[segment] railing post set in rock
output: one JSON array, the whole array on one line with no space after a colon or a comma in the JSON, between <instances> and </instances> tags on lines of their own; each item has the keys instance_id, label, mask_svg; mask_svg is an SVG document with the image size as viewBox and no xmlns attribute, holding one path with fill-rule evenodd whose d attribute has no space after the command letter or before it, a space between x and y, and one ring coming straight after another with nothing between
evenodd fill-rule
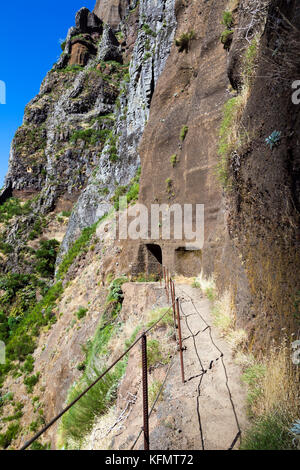
<instances>
[{"instance_id":1,"label":"railing post set in rock","mask_svg":"<svg viewBox=\"0 0 300 470\"><path fill-rule=\"evenodd\" d=\"M169 304L171 299L171 307L149 328L141 334L127 350L104 372L87 388L73 401L55 417L40 431L21 447L22 451L27 449L42 435L53 425L69 410L92 388L121 360L141 341L142 359L142 376L143 398L143 426L131 449L132 451L142 433L144 436L144 450L150 450L149 419L162 392L172 364L170 364L163 383L149 412L148 376L147 345L147 335L172 309L173 313L175 339L178 335L178 346L180 357L182 383L185 383L183 352L181 328L181 320L179 310L179 298L176 298L175 291L175 284L169 271L165 266L162 266L162 273L164 280L164 287ZM162 287L162 278L160 278L160 284Z\"/></svg>"}]
</instances>

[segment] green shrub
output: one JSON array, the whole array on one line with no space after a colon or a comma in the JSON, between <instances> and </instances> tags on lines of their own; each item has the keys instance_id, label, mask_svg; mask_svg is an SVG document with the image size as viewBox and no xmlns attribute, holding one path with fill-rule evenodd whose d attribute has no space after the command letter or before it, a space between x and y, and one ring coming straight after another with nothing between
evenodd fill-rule
<instances>
[{"instance_id":1,"label":"green shrub","mask_svg":"<svg viewBox=\"0 0 300 470\"><path fill-rule=\"evenodd\" d=\"M128 358L125 357L99 382L92 388L63 416L60 431L62 438L66 445L70 438L76 441L80 441L91 429L96 417L106 412L108 407L114 402L119 381L124 374L126 367ZM85 349L86 355L86 359L84 362L84 372L80 381L72 387L68 395L68 402L72 401L99 376L107 368L108 352L107 345L119 326L112 321L116 319L121 309L123 299L122 284L128 280L123 277L114 280L110 285L109 292L106 301L108 309L102 318L92 341L90 341ZM99 368L95 366L95 358L103 363L103 368Z\"/></svg>"},{"instance_id":2,"label":"green shrub","mask_svg":"<svg viewBox=\"0 0 300 470\"><path fill-rule=\"evenodd\" d=\"M180 53L184 51L187 53L190 47L190 44L193 39L195 39L196 35L195 36L195 31L192 30L192 31L186 33L182 33L180 37L175 40L175 43Z\"/></svg>"},{"instance_id":3,"label":"green shrub","mask_svg":"<svg viewBox=\"0 0 300 470\"><path fill-rule=\"evenodd\" d=\"M32 355L28 355L30 356L27 356L22 369L25 373L29 373L33 372L34 368L34 359Z\"/></svg>"},{"instance_id":4,"label":"green shrub","mask_svg":"<svg viewBox=\"0 0 300 470\"><path fill-rule=\"evenodd\" d=\"M14 421L19 419L23 416L23 412L21 411L17 411L15 414L1 419L3 423L8 422Z\"/></svg>"},{"instance_id":5,"label":"green shrub","mask_svg":"<svg viewBox=\"0 0 300 470\"><path fill-rule=\"evenodd\" d=\"M148 367L154 366L158 363L166 363L166 361L161 350L159 341L154 339L149 339L147 342L147 355Z\"/></svg>"},{"instance_id":6,"label":"green shrub","mask_svg":"<svg viewBox=\"0 0 300 470\"><path fill-rule=\"evenodd\" d=\"M50 240L40 241L40 248L36 251L35 255L37 259L36 269L38 273L45 277L52 277L54 273L55 269L55 264L58 251L60 245L58 241L54 239Z\"/></svg>"},{"instance_id":7,"label":"green shrub","mask_svg":"<svg viewBox=\"0 0 300 470\"><path fill-rule=\"evenodd\" d=\"M138 200L139 194L139 183L141 171L140 167L137 172L135 177L133 178L128 186L119 186L116 188L114 196L112 197L112 201L114 204L115 211L120 209L119 204L120 200L119 202L120 197L125 196L126 196L127 204L129 204Z\"/></svg>"},{"instance_id":8,"label":"green shrub","mask_svg":"<svg viewBox=\"0 0 300 470\"><path fill-rule=\"evenodd\" d=\"M5 254L9 254L13 252L13 246L7 243L2 241L1 239L0 241L0 251L1 251Z\"/></svg>"},{"instance_id":9,"label":"green shrub","mask_svg":"<svg viewBox=\"0 0 300 470\"><path fill-rule=\"evenodd\" d=\"M23 206L21 205L20 200L14 197L12 197L8 199L1 205L0 206L0 223L7 222L12 218L15 216L26 215L30 213L31 209L31 201L27 201Z\"/></svg>"},{"instance_id":10,"label":"green shrub","mask_svg":"<svg viewBox=\"0 0 300 470\"><path fill-rule=\"evenodd\" d=\"M232 42L234 32L235 31L231 29L227 29L223 31L220 38L221 42L224 46L224 48L228 50L229 49Z\"/></svg>"},{"instance_id":11,"label":"green shrub","mask_svg":"<svg viewBox=\"0 0 300 470\"><path fill-rule=\"evenodd\" d=\"M150 36L155 37L157 36L156 32L153 31L148 24L143 24L142 28L144 32L148 35L152 35Z\"/></svg>"},{"instance_id":12,"label":"green shrub","mask_svg":"<svg viewBox=\"0 0 300 470\"><path fill-rule=\"evenodd\" d=\"M262 417L255 422L251 428L247 430L242 440L241 450L290 450L294 449L291 436L289 433L289 421L286 416L280 413L273 413Z\"/></svg>"},{"instance_id":13,"label":"green shrub","mask_svg":"<svg viewBox=\"0 0 300 470\"><path fill-rule=\"evenodd\" d=\"M187 125L184 125L181 130L180 135L180 140L183 142L185 139L189 129Z\"/></svg>"},{"instance_id":14,"label":"green shrub","mask_svg":"<svg viewBox=\"0 0 300 470\"><path fill-rule=\"evenodd\" d=\"M165 181L166 188L166 192L169 193L171 193L172 189L172 185L173 183L171 179L172 178L167 178Z\"/></svg>"},{"instance_id":15,"label":"green shrub","mask_svg":"<svg viewBox=\"0 0 300 470\"><path fill-rule=\"evenodd\" d=\"M17 424L11 424L8 428L6 432L2 434L0 434L0 447L4 448L2 449L7 449L15 438L16 438L20 430L20 427L19 423L15 423Z\"/></svg>"},{"instance_id":16,"label":"green shrub","mask_svg":"<svg viewBox=\"0 0 300 470\"><path fill-rule=\"evenodd\" d=\"M86 143L90 145L94 146L99 142L103 144L106 140L108 136L110 131L107 129L98 130L90 128L88 129L78 130L74 132L70 138L70 141L76 143L78 139L79 140L83 140Z\"/></svg>"},{"instance_id":17,"label":"green shrub","mask_svg":"<svg viewBox=\"0 0 300 470\"><path fill-rule=\"evenodd\" d=\"M57 272L57 279L64 279L70 267L77 257L81 255L86 249L92 237L95 233L98 225L101 221L105 219L106 215L97 222L91 226L84 229L79 237L73 244L66 255L64 257L60 265Z\"/></svg>"},{"instance_id":18,"label":"green shrub","mask_svg":"<svg viewBox=\"0 0 300 470\"><path fill-rule=\"evenodd\" d=\"M88 309L81 307L80 306L78 310L75 314L79 320L85 317L88 310Z\"/></svg>"},{"instance_id":19,"label":"green shrub","mask_svg":"<svg viewBox=\"0 0 300 470\"><path fill-rule=\"evenodd\" d=\"M26 386L27 392L32 394L34 386L38 383L40 377L40 373L38 372L37 374L29 376L24 378L24 383Z\"/></svg>"},{"instance_id":20,"label":"green shrub","mask_svg":"<svg viewBox=\"0 0 300 470\"><path fill-rule=\"evenodd\" d=\"M170 158L170 162L173 168L175 167L178 162L178 159L177 154L173 154Z\"/></svg>"},{"instance_id":21,"label":"green shrub","mask_svg":"<svg viewBox=\"0 0 300 470\"><path fill-rule=\"evenodd\" d=\"M65 49L66 44L66 40L65 40L61 42L60 47L61 45L61 50L64 51Z\"/></svg>"},{"instance_id":22,"label":"green shrub","mask_svg":"<svg viewBox=\"0 0 300 470\"><path fill-rule=\"evenodd\" d=\"M83 67L79 65L70 65L66 67L61 69L57 69L56 71L60 73L77 73L83 70Z\"/></svg>"},{"instance_id":23,"label":"green shrub","mask_svg":"<svg viewBox=\"0 0 300 470\"><path fill-rule=\"evenodd\" d=\"M233 24L233 15L231 11L224 11L223 13L223 17L221 23L221 24L225 25L227 29L230 29Z\"/></svg>"},{"instance_id":24,"label":"green shrub","mask_svg":"<svg viewBox=\"0 0 300 470\"><path fill-rule=\"evenodd\" d=\"M38 441L36 441L31 445L30 450L35 451L43 451L50 450L51 448L51 443L48 443L42 444Z\"/></svg>"}]
</instances>

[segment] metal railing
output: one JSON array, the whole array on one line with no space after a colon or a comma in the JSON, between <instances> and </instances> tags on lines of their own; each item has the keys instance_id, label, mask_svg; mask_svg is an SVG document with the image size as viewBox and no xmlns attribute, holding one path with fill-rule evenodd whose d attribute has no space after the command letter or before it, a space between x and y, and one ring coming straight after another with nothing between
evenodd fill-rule
<instances>
[{"instance_id":1,"label":"metal railing","mask_svg":"<svg viewBox=\"0 0 300 470\"><path fill-rule=\"evenodd\" d=\"M173 314L175 337L177 339L176 332L178 328L178 339L180 356L182 383L185 383L184 373L183 350L182 344L181 325L179 309L179 300L175 295L175 285L168 269L163 266L162 271L164 282L164 286L169 304L171 299L171 305L162 316L136 339L131 346L127 348L125 352L117 359L89 386L75 399L67 406L46 425L20 448L21 452L27 449L51 427L69 410L90 390L120 361L141 341L142 348L142 374L143 396L143 427L132 448L132 450L143 431L144 436L144 450L150 450L149 423L149 418L154 408L154 404L149 414L148 374L147 345L147 334L159 323L164 319L168 313L172 310ZM162 386L153 404L157 402L159 397L162 392L163 386ZM162 278L160 278L160 284L162 287ZM165 379L166 380L168 372Z\"/></svg>"}]
</instances>

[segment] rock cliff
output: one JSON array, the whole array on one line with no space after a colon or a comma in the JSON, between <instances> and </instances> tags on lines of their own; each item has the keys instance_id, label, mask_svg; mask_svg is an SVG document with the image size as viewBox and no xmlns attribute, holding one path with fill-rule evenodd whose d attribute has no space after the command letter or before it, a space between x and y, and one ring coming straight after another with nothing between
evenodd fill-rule
<instances>
[{"instance_id":1,"label":"rock cliff","mask_svg":"<svg viewBox=\"0 0 300 470\"><path fill-rule=\"evenodd\" d=\"M5 422L0 433L2 447L19 446L38 425L60 411L75 380L80 382L84 356L101 317L113 320L123 297L118 283L116 311L107 310L106 288L117 288L112 279L158 276L164 263L175 274L191 277L213 275L219 293L228 292L236 326L247 329L249 350L262 350L274 339L299 331L299 147L300 107L292 102L292 84L300 73L299 52L300 9L297 0L97 0L94 12L81 8L62 45L62 54L44 79L38 95L26 106L23 123L12 141L8 172L0 198L0 339L7 343L8 362L0 367L1 398L15 393L15 400L3 398ZM205 204L204 247L188 251L183 242L154 239L124 241L112 240L113 223L108 214L114 209L118 211L118 196L126 196L129 203L138 200L149 208L151 204ZM19 426L9 429L10 416L15 413ZM47 437L57 447L55 431ZM29 397L35 387L40 389L37 398Z\"/></svg>"}]
</instances>

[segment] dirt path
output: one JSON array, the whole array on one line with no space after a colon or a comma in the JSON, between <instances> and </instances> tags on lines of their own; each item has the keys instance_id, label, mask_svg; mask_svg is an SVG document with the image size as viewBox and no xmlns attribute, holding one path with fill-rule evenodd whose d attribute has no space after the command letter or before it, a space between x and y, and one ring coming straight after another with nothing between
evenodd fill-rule
<instances>
[{"instance_id":1,"label":"dirt path","mask_svg":"<svg viewBox=\"0 0 300 470\"><path fill-rule=\"evenodd\" d=\"M241 370L234 362L231 349L213 325L210 302L202 296L201 291L185 284L176 284L176 295L180 297L184 350L185 384L181 382L180 360L178 352L174 357L170 366L158 368L153 373L155 378L163 382L167 369L169 370L162 398L152 413L150 421L150 449L155 450L225 450L239 447L239 438L246 425L245 405L246 401L245 390L241 382ZM136 350L130 355L127 371L119 392L119 403L124 403L112 413L109 422L101 422L95 427L92 440L89 441L87 449L131 449L141 429L142 423L142 401L141 378L137 373L140 352ZM114 432L103 438L106 433L100 432L101 428L106 430L110 425L114 426ZM143 434L133 447L138 450L143 449ZM161 303L166 304L165 296L163 292ZM125 398L120 401L120 396Z\"/></svg>"},{"instance_id":2,"label":"dirt path","mask_svg":"<svg viewBox=\"0 0 300 470\"><path fill-rule=\"evenodd\" d=\"M221 337L212 323L210 302L202 296L200 291L187 285L177 285L176 295L181 298L181 312L184 343L184 360L186 384L181 383L179 354L174 360L164 393L164 399L158 407L157 414L158 424L151 434L151 449L200 449L204 450L238 448L240 434L246 426L245 403L245 391L241 383L241 372L238 366L233 361L231 348Z\"/></svg>"}]
</instances>

